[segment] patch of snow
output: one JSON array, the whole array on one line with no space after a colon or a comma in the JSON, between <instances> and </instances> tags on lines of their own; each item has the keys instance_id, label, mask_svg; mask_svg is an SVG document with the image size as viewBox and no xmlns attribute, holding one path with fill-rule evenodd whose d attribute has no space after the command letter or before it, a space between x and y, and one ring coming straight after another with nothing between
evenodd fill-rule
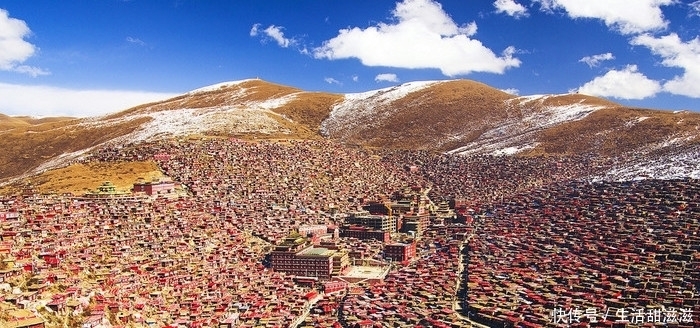
<instances>
[{"instance_id":1,"label":"patch of snow","mask_svg":"<svg viewBox=\"0 0 700 328\"><path fill-rule=\"evenodd\" d=\"M675 137L670 136L665 139L667 140L665 140L659 144L654 145L650 148L654 149L665 148L671 146L676 146L680 144L685 144L695 139L697 137L693 135L685 136L686 137L676 135Z\"/></svg>"},{"instance_id":2,"label":"patch of snow","mask_svg":"<svg viewBox=\"0 0 700 328\"><path fill-rule=\"evenodd\" d=\"M0 186L7 185L42 172L67 166L83 158L85 154L99 146L94 146L89 148L84 149L73 152L64 153L45 162L41 164L36 168L26 173L22 174L0 184Z\"/></svg>"},{"instance_id":3,"label":"patch of snow","mask_svg":"<svg viewBox=\"0 0 700 328\"><path fill-rule=\"evenodd\" d=\"M505 136L496 138L483 138L481 137L463 146L446 152L448 154L471 155L477 154L508 155L515 154L520 151L524 151L528 149L535 148L539 143L535 142L535 131L531 131L520 134L509 134Z\"/></svg>"},{"instance_id":4,"label":"patch of snow","mask_svg":"<svg viewBox=\"0 0 700 328\"><path fill-rule=\"evenodd\" d=\"M638 117L635 119L625 122L625 126L626 128L630 128L638 123L650 118L651 117L641 116L643 117Z\"/></svg>"},{"instance_id":5,"label":"patch of snow","mask_svg":"<svg viewBox=\"0 0 700 328\"><path fill-rule=\"evenodd\" d=\"M385 110L387 105L406 96L411 93L422 90L436 84L446 82L444 81L419 81L401 84L402 85L359 93L354 93L346 94L343 100L341 101L332 108L328 118L322 122L321 127L322 134L327 135L350 130L359 124L365 124L375 118L379 115L385 116L391 114Z\"/></svg>"},{"instance_id":6,"label":"patch of snow","mask_svg":"<svg viewBox=\"0 0 700 328\"><path fill-rule=\"evenodd\" d=\"M700 179L700 168L697 164L700 160L700 149L696 149L681 151L674 154L651 159L645 159L614 168L603 174L592 178L593 182L602 180L609 181L630 181L648 179L664 179L662 180L687 178Z\"/></svg>"},{"instance_id":7,"label":"patch of snow","mask_svg":"<svg viewBox=\"0 0 700 328\"><path fill-rule=\"evenodd\" d=\"M223 88L233 86L247 82L257 80L255 79L243 79L245 80L231 81L218 83L200 88L192 90L186 93L187 94L201 93L215 91L219 90Z\"/></svg>"},{"instance_id":8,"label":"patch of snow","mask_svg":"<svg viewBox=\"0 0 700 328\"><path fill-rule=\"evenodd\" d=\"M517 102L521 104L530 102L534 101L538 101L542 102L547 99L553 96L553 95L546 94L548 95L537 94L535 95L520 96L512 99L505 100L508 102Z\"/></svg>"},{"instance_id":9,"label":"patch of snow","mask_svg":"<svg viewBox=\"0 0 700 328\"><path fill-rule=\"evenodd\" d=\"M498 156L510 155L514 155L521 152L526 150L535 148L537 146L537 143L532 144L519 146L513 146L500 149L497 150L491 153L491 155Z\"/></svg>"},{"instance_id":10,"label":"patch of snow","mask_svg":"<svg viewBox=\"0 0 700 328\"><path fill-rule=\"evenodd\" d=\"M560 124L565 122L581 120L594 111L604 108L603 106L597 106L578 103L573 104L558 106L545 106L540 112L532 113L522 119L526 122L529 123L534 127L545 128Z\"/></svg>"},{"instance_id":11,"label":"patch of snow","mask_svg":"<svg viewBox=\"0 0 700 328\"><path fill-rule=\"evenodd\" d=\"M689 178L700 179L700 145L693 145L693 141L698 137L694 135L676 135L667 137L664 141L646 146L642 150L637 150L626 159L605 172L589 178L593 181L627 181L647 179L674 179Z\"/></svg>"},{"instance_id":12,"label":"patch of snow","mask_svg":"<svg viewBox=\"0 0 700 328\"><path fill-rule=\"evenodd\" d=\"M298 93L291 94L275 98L270 98L260 101L241 101L236 99L245 95L244 89L243 93L235 92L230 95L230 105L199 108L184 108L154 111L149 108L139 112L108 120L103 117L99 119L85 120L79 125L90 126L101 126L126 122L141 118L150 118L150 121L140 126L137 130L109 143L134 142L176 136L183 136L205 132L235 134L256 132L265 134L278 133L292 133L287 129L282 127L272 116L285 117L272 111L272 110L283 106L297 97ZM202 92L238 83L239 84L248 80L232 82L226 82L199 89Z\"/></svg>"},{"instance_id":13,"label":"patch of snow","mask_svg":"<svg viewBox=\"0 0 700 328\"><path fill-rule=\"evenodd\" d=\"M297 98L299 93L293 93L283 97L266 99L266 100L258 102L249 102L244 105L249 109L260 109L269 110L279 108L285 105L291 101Z\"/></svg>"},{"instance_id":14,"label":"patch of snow","mask_svg":"<svg viewBox=\"0 0 700 328\"><path fill-rule=\"evenodd\" d=\"M595 111L607 107L603 106L584 104L585 100L581 100L577 103L562 105L545 105L545 100L556 97L558 95L530 95L509 99L505 101L508 108L520 109L523 115L523 122L531 128L541 129L553 126L561 123L583 119L589 114ZM539 102L539 106L535 103L532 102Z\"/></svg>"},{"instance_id":15,"label":"patch of snow","mask_svg":"<svg viewBox=\"0 0 700 328\"><path fill-rule=\"evenodd\" d=\"M93 147L72 152L64 153L45 162L38 166L34 171L39 172L43 172L47 170L53 169L65 166L76 160L80 159L83 155L95 148Z\"/></svg>"},{"instance_id":16,"label":"patch of snow","mask_svg":"<svg viewBox=\"0 0 700 328\"><path fill-rule=\"evenodd\" d=\"M141 115L151 117L153 120L141 126L137 131L120 138L133 142L176 136L184 136L204 132L223 132L231 134L256 132L261 133L289 133L290 131L282 128L277 121L267 114L271 111L256 109L245 109L231 106L223 108L191 109L182 109L157 112Z\"/></svg>"},{"instance_id":17,"label":"patch of snow","mask_svg":"<svg viewBox=\"0 0 700 328\"><path fill-rule=\"evenodd\" d=\"M562 105L545 105L545 100L555 97L557 95L530 95L505 100L507 111L520 111L522 119L515 118L508 120L503 124L486 131L475 140L466 145L447 152L453 154L475 154L479 153L490 154L508 155L536 147L536 133L545 129L567 122L581 120L591 113L606 106L586 105L583 99L577 103Z\"/></svg>"},{"instance_id":18,"label":"patch of snow","mask_svg":"<svg viewBox=\"0 0 700 328\"><path fill-rule=\"evenodd\" d=\"M660 146L662 148L663 148L676 144L680 143L682 140L682 138L677 137L675 138L669 138L663 142Z\"/></svg>"}]
</instances>

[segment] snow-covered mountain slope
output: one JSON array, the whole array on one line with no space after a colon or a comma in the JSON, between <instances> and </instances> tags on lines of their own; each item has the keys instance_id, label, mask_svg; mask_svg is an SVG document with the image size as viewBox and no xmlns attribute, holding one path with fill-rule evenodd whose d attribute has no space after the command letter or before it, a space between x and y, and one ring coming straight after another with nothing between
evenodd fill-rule
<instances>
[{"instance_id":1,"label":"snow-covered mountain slope","mask_svg":"<svg viewBox=\"0 0 700 328\"><path fill-rule=\"evenodd\" d=\"M251 135L299 137L294 133L298 130L295 113L287 110L315 98L316 94L285 86L273 84L257 79L248 79L237 81L223 82L193 90L181 96L157 103L143 105L117 114L94 118L82 124L110 125L137 119L148 119L147 123L143 124L136 130L119 138L118 142L132 142L197 134L232 135ZM317 110L310 105L306 110L311 111ZM329 105L321 105L322 110Z\"/></svg>"},{"instance_id":2,"label":"snow-covered mountain slope","mask_svg":"<svg viewBox=\"0 0 700 328\"><path fill-rule=\"evenodd\" d=\"M294 100L301 92L296 89L271 84L258 80L245 80L219 83L191 91L181 96L163 102L141 106L119 114L96 119L92 122L86 123L109 124L141 118L148 118L149 122L142 125L135 131L123 136L124 140L136 141L201 133L229 134L231 135L253 133L269 134L278 133L286 134L291 132L279 121L287 119L272 111Z\"/></svg>"},{"instance_id":3,"label":"snow-covered mountain slope","mask_svg":"<svg viewBox=\"0 0 700 328\"><path fill-rule=\"evenodd\" d=\"M664 179L662 180L689 178L696 179L700 179L700 145L682 146L678 148L668 149L664 152L647 154L644 156L636 156L627 161L618 164L606 172L590 178L594 181L626 181L646 179Z\"/></svg>"},{"instance_id":4,"label":"snow-covered mountain slope","mask_svg":"<svg viewBox=\"0 0 700 328\"><path fill-rule=\"evenodd\" d=\"M540 95L526 96L508 99L504 103L504 110L513 114L492 129L486 131L472 141L461 147L448 151L455 154L480 154L485 153L495 155L511 155L537 148L539 144L537 137L540 131L565 123L583 119L589 114L597 110L614 106L614 104L605 102L597 98L571 94L569 95Z\"/></svg>"},{"instance_id":5,"label":"snow-covered mountain slope","mask_svg":"<svg viewBox=\"0 0 700 328\"><path fill-rule=\"evenodd\" d=\"M436 81L423 81L407 83L393 87L359 93L346 94L342 100L333 106L327 119L322 122L321 129L321 133L327 136L341 137L350 135L353 131L357 131L359 126L373 126L373 124L392 116L398 114L404 109L400 106L394 106L394 102L401 100L410 94L424 89L436 84L446 82Z\"/></svg>"},{"instance_id":6,"label":"snow-covered mountain slope","mask_svg":"<svg viewBox=\"0 0 700 328\"><path fill-rule=\"evenodd\" d=\"M480 83L466 80L449 80L405 83L399 86L363 93L346 95L343 101L335 105L322 125L322 132L330 138L346 142L381 147L441 150L448 150L455 145L469 141L485 129L499 125L501 121L509 116L503 105L505 100L513 98L513 96Z\"/></svg>"}]
</instances>

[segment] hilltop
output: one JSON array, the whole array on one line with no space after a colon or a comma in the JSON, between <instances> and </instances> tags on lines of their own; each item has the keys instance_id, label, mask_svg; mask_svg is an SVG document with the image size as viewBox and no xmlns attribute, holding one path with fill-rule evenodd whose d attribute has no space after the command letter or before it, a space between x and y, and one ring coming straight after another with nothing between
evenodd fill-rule
<instances>
[{"instance_id":1,"label":"hilltop","mask_svg":"<svg viewBox=\"0 0 700 328\"><path fill-rule=\"evenodd\" d=\"M468 155L485 154L494 155L541 156L579 155L622 156L645 154L659 158L675 155L676 149L696 149L700 127L700 114L625 107L604 99L577 94L514 96L479 82L468 80L419 81L361 93L339 94L306 91L257 79L221 83L197 89L164 101L145 104L109 115L86 118L41 118L0 116L0 147L5 150L0 156L0 182L67 165L98 147L189 136L231 136L244 139L330 139L341 143L380 148L426 150Z\"/></svg>"}]
</instances>

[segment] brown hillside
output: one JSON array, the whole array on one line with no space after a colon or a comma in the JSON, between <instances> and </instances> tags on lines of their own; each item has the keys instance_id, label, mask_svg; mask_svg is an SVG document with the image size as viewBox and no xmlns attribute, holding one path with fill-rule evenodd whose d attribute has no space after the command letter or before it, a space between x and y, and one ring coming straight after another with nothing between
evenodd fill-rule
<instances>
[{"instance_id":1,"label":"brown hillside","mask_svg":"<svg viewBox=\"0 0 700 328\"><path fill-rule=\"evenodd\" d=\"M467 80L457 80L437 84L410 94L389 104L395 109L393 114L379 121L371 119L372 125L365 125L353 131L345 141L377 147L415 149L448 150L475 139L484 131L498 125L502 120L519 114L505 111L504 101L514 96L480 83Z\"/></svg>"},{"instance_id":2,"label":"brown hillside","mask_svg":"<svg viewBox=\"0 0 700 328\"><path fill-rule=\"evenodd\" d=\"M18 118L5 115L4 114L0 114L0 131L4 131L12 129L14 129L22 127L29 125L30 124L23 120Z\"/></svg>"},{"instance_id":3,"label":"brown hillside","mask_svg":"<svg viewBox=\"0 0 700 328\"><path fill-rule=\"evenodd\" d=\"M577 94L516 97L479 82L459 80L410 84L348 96L337 94L306 92L299 89L260 80L247 80L205 88L163 101L134 107L112 115L87 119L11 117L0 115L0 183L44 168L68 164L72 160L71 153L76 156L96 146L136 132L131 136L137 140L193 135L222 135L242 138L289 139L293 138L312 139L321 137L321 131L331 139L371 147L448 151L462 147L466 153L492 153L505 149L519 149L523 146L535 147L520 155L597 153L608 156L660 146L672 139L682 143L699 142L700 114L667 112L628 108L603 99Z\"/></svg>"},{"instance_id":4,"label":"brown hillside","mask_svg":"<svg viewBox=\"0 0 700 328\"><path fill-rule=\"evenodd\" d=\"M19 116L15 118L17 118L31 125L35 125L47 123L58 122L70 120L76 120L76 118L72 117L51 117L37 118L25 116Z\"/></svg>"},{"instance_id":5,"label":"brown hillside","mask_svg":"<svg viewBox=\"0 0 700 328\"><path fill-rule=\"evenodd\" d=\"M249 80L236 84L223 86L217 89L209 91L189 93L156 103L144 104L115 114L106 118L117 118L130 114L186 108L206 108L230 105L256 101L261 101L285 96L300 92L301 90L291 87L272 83L262 80Z\"/></svg>"},{"instance_id":6,"label":"brown hillside","mask_svg":"<svg viewBox=\"0 0 700 328\"><path fill-rule=\"evenodd\" d=\"M281 114L295 122L304 126L318 134L321 124L328 116L333 105L342 99L343 95L323 93L304 93L280 108L273 109L274 112Z\"/></svg>"},{"instance_id":7,"label":"brown hillside","mask_svg":"<svg viewBox=\"0 0 700 328\"><path fill-rule=\"evenodd\" d=\"M540 144L533 152L541 152L549 154L570 154L595 153L606 156L614 156L650 145L659 144L672 138L694 136L698 134L697 130L700 125L700 114L684 112L675 114L671 112L621 107L614 107L600 110L592 113L582 120L565 123L551 128L541 132L538 137Z\"/></svg>"},{"instance_id":8,"label":"brown hillside","mask_svg":"<svg viewBox=\"0 0 700 328\"><path fill-rule=\"evenodd\" d=\"M303 92L299 89L260 80L247 80L207 91L189 93L160 102L141 105L111 115L89 119L12 117L0 114L0 147L4 150L0 155L0 183L36 169L41 165L67 153L80 152L100 144L128 134L135 131L151 120L149 113L187 108L212 108L246 104L277 99L287 96L294 95L293 99L280 108L272 108L272 111L249 112L242 115L215 114L221 117L220 122L225 119L234 127L239 124L237 120L258 115L278 125L280 132L266 133L249 132L242 135L233 133L238 137L247 138L320 138L319 126L328 115L330 108L342 95ZM219 135L228 129L220 127L209 131L205 125L199 133L204 134Z\"/></svg>"},{"instance_id":9,"label":"brown hillside","mask_svg":"<svg viewBox=\"0 0 700 328\"><path fill-rule=\"evenodd\" d=\"M572 104L583 103L590 105L610 107L620 107L620 105L611 101L601 98L580 94L571 93L573 94L570 94L553 95L545 99L542 104L546 106L559 106Z\"/></svg>"},{"instance_id":10,"label":"brown hillside","mask_svg":"<svg viewBox=\"0 0 700 328\"><path fill-rule=\"evenodd\" d=\"M34 125L17 125L12 129L0 131L0 149L4 149L0 154L0 182L22 174L38 167L42 164L56 158L61 155L68 153L81 151L129 133L150 119L141 118L110 125L81 125L82 120L59 120L55 121L47 120L47 122Z\"/></svg>"},{"instance_id":11,"label":"brown hillside","mask_svg":"<svg viewBox=\"0 0 700 328\"><path fill-rule=\"evenodd\" d=\"M341 95L303 92L299 89L255 79L234 83L226 84L216 87L210 87L206 90L195 91L160 102L141 105L107 117L105 119L122 119L137 114L145 114L163 111L171 111L185 108L196 109L209 109L218 107L237 106L247 107L249 104L255 108L255 104L286 97L290 97L287 103L278 108L271 108L269 112L260 112L256 115L263 119L271 119L278 128L269 127L272 132L259 133L248 131L242 133L229 131L246 124L240 120L246 117L251 118L252 113L233 115L224 113L216 114L220 122L226 121L235 128L229 129L220 127L209 131L201 131L202 134L211 135L231 134L244 139L311 138L317 138L321 136L318 132L320 124L328 115L331 105L343 96Z\"/></svg>"},{"instance_id":12,"label":"brown hillside","mask_svg":"<svg viewBox=\"0 0 700 328\"><path fill-rule=\"evenodd\" d=\"M30 183L35 190L40 193L71 193L75 195L81 195L90 190L94 190L105 181L111 181L119 191L129 191L137 179L141 177L149 181L163 176L156 163L151 161L143 162L126 162L104 163L99 162L84 164L75 164L43 173L29 179L23 179L0 189L0 194L14 194L22 191L23 187Z\"/></svg>"},{"instance_id":13,"label":"brown hillside","mask_svg":"<svg viewBox=\"0 0 700 328\"><path fill-rule=\"evenodd\" d=\"M8 130L13 129L24 127L31 125L39 125L47 123L64 122L64 121L75 120L75 118L67 117L58 117L36 118L25 116L11 116L0 114L0 133Z\"/></svg>"}]
</instances>

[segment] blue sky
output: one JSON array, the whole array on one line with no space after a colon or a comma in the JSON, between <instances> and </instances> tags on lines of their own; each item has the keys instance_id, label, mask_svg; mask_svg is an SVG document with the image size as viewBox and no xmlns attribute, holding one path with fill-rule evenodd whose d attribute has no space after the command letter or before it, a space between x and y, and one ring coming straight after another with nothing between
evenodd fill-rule
<instances>
[{"instance_id":1,"label":"blue sky","mask_svg":"<svg viewBox=\"0 0 700 328\"><path fill-rule=\"evenodd\" d=\"M0 1L0 114L47 116L57 115L88 116L117 111L148 101L162 99L217 82L256 78L309 90L339 93L362 92L417 80L472 79L518 95L578 92L599 96L630 106L674 110L685 109L700 111L700 1L654 0L481 0L326 1L313 0L237 1L146 0Z\"/></svg>"}]
</instances>

